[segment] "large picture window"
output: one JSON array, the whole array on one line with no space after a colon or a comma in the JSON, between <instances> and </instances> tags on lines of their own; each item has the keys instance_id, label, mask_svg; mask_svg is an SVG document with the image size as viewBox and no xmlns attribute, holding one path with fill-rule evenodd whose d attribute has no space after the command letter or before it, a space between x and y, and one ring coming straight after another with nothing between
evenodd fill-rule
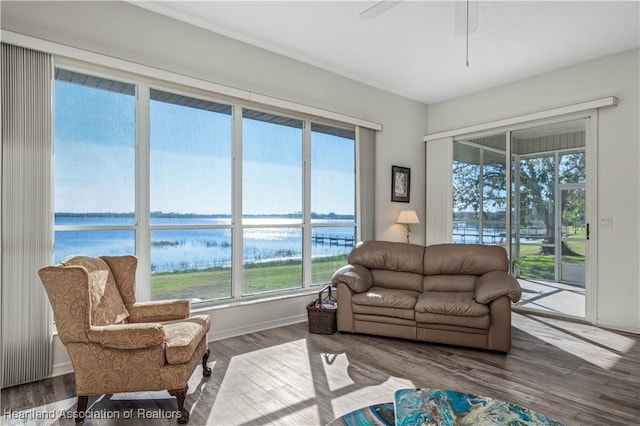
<instances>
[{"instance_id":1,"label":"large picture window","mask_svg":"<svg viewBox=\"0 0 640 426\"><path fill-rule=\"evenodd\" d=\"M242 141L243 163L243 178L242 182L243 202L242 222L243 226L243 294L249 294L298 287L302 287L302 253L303 245L302 230L303 208L302 198L303 168L303 121L245 109L243 113Z\"/></svg>"},{"instance_id":2,"label":"large picture window","mask_svg":"<svg viewBox=\"0 0 640 426\"><path fill-rule=\"evenodd\" d=\"M355 161L355 131L312 123L311 128L311 184L312 264L312 284L321 284L329 282L334 272L346 263L348 253L354 245L356 240L355 199L356 178Z\"/></svg>"},{"instance_id":3,"label":"large picture window","mask_svg":"<svg viewBox=\"0 0 640 426\"><path fill-rule=\"evenodd\" d=\"M231 293L231 150L232 110L231 106L157 90L150 89L150 187L151 269L151 299L186 298L196 301L230 297Z\"/></svg>"},{"instance_id":4,"label":"large picture window","mask_svg":"<svg viewBox=\"0 0 640 426\"><path fill-rule=\"evenodd\" d=\"M142 300L182 298L195 303L255 296L271 292L289 292L329 282L334 271L343 264L357 237L356 198L356 133L354 127L315 122L305 116L289 116L247 107L237 103L216 101L205 93L155 87L146 83L128 83L59 68L55 76L55 168L54 172L55 214L55 263L72 254L103 255L136 254L139 259L137 291Z\"/></svg>"},{"instance_id":5,"label":"large picture window","mask_svg":"<svg viewBox=\"0 0 640 426\"><path fill-rule=\"evenodd\" d=\"M135 252L135 121L135 85L58 69L55 74L54 91L54 218L54 260L57 263L70 254L103 255L114 255Z\"/></svg>"}]
</instances>

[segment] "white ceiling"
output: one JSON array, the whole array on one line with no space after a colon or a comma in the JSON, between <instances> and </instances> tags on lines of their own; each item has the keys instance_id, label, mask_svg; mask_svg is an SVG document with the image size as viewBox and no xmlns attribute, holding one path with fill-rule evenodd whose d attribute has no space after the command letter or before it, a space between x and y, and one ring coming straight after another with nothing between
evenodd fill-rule
<instances>
[{"instance_id":1,"label":"white ceiling","mask_svg":"<svg viewBox=\"0 0 640 426\"><path fill-rule=\"evenodd\" d=\"M359 14L377 3L370 1L129 1L138 6L298 60L387 91L426 103L432 103L471 93L577 63L640 46L640 1L507 1L500 2L471 0L471 27L478 26L468 37L469 67L466 66L466 1L403 1L371 19L363 19ZM474 17L473 7L477 7L477 21ZM456 26L456 2L459 10Z\"/></svg>"}]
</instances>

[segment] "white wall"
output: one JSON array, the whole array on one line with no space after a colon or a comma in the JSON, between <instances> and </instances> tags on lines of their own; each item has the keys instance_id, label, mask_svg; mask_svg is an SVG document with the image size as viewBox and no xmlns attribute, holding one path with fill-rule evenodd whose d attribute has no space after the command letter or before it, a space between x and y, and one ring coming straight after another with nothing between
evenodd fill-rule
<instances>
[{"instance_id":1,"label":"white wall","mask_svg":"<svg viewBox=\"0 0 640 426\"><path fill-rule=\"evenodd\" d=\"M424 195L423 137L427 129L427 106L302 63L150 12L123 2L17 2L4 1L0 4L2 29L208 81L364 119L383 124L383 130L377 134L376 163L376 232L378 240L404 241L404 228L394 224L397 213L408 205L390 202L391 166L397 165L411 168L411 206L423 217ZM212 310L213 330L210 337L214 339L306 319L305 304L312 297L308 296ZM57 341L54 350L54 371L59 373L71 370L65 353ZM422 243L424 234L421 224L413 227L412 242Z\"/></svg>"},{"instance_id":2,"label":"white wall","mask_svg":"<svg viewBox=\"0 0 640 426\"><path fill-rule=\"evenodd\" d=\"M639 172L640 160L640 101L640 50L633 50L591 61L464 97L430 105L428 119L429 134L526 114L615 95L619 101L618 107L602 108L599 113L598 132L598 218L613 217L613 228L596 228L598 245L597 284L597 323L606 326L640 332L640 176Z\"/></svg>"}]
</instances>

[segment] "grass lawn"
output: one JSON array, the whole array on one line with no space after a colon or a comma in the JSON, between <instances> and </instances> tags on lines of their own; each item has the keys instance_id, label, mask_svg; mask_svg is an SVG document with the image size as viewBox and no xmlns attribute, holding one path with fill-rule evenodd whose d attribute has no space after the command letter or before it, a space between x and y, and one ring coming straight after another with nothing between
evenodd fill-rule
<instances>
[{"instance_id":1,"label":"grass lawn","mask_svg":"<svg viewBox=\"0 0 640 426\"><path fill-rule=\"evenodd\" d=\"M184 299L198 298L204 300L231 297L231 267L221 267L201 270L156 273L151 275L152 300L158 300L179 298ZM278 290L302 287L302 271L301 260L284 260L249 264L243 267L243 294L250 294ZM317 258L312 260L312 280L315 285L329 282L333 273L340 267L347 263L347 254L343 255Z\"/></svg>"},{"instance_id":2,"label":"grass lawn","mask_svg":"<svg viewBox=\"0 0 640 426\"><path fill-rule=\"evenodd\" d=\"M548 280L554 280L555 256L551 254L539 254L541 245L526 245L522 244L520 247L520 277L533 278ZM576 265L584 265L586 259L585 255L586 251L585 243L568 241L567 244L572 251L578 255L574 256L562 255L562 263Z\"/></svg>"},{"instance_id":3,"label":"grass lawn","mask_svg":"<svg viewBox=\"0 0 640 426\"><path fill-rule=\"evenodd\" d=\"M197 298L205 300L231 297L231 284L232 274L230 266L200 270L156 273L151 275L152 300ZM247 264L243 269L243 294L249 294L302 287L302 267L300 259ZM520 249L520 277L554 280L555 259L553 255L540 255L540 244L521 244ZM328 283L336 270L347 263L347 255L342 255L316 258L312 259L312 283L317 284ZM579 256L562 256L562 263L581 265L585 263L585 247L583 243L569 241L568 246Z\"/></svg>"}]
</instances>

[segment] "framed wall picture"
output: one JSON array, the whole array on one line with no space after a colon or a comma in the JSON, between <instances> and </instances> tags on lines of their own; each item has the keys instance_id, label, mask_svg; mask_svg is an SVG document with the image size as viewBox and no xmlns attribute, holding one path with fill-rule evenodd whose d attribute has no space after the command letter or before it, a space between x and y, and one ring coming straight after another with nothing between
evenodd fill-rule
<instances>
[{"instance_id":1,"label":"framed wall picture","mask_svg":"<svg viewBox=\"0 0 640 426\"><path fill-rule=\"evenodd\" d=\"M410 191L410 169L408 168L396 166L392 166L391 187L391 202L402 202L409 203Z\"/></svg>"}]
</instances>

